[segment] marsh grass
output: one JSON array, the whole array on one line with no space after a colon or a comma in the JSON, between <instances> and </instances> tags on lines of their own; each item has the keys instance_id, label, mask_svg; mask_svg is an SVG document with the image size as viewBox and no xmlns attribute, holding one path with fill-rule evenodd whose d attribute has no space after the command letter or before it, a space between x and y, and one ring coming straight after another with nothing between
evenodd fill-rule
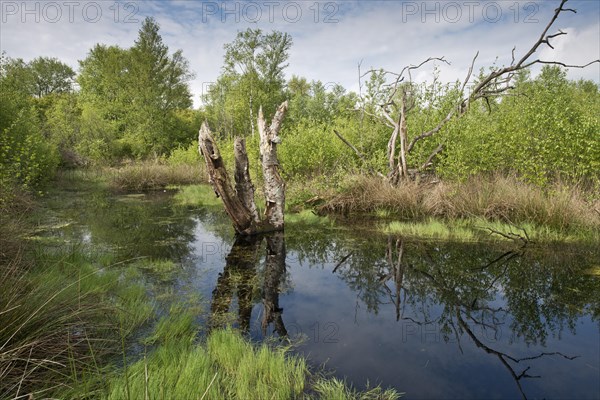
<instances>
[{"instance_id":1,"label":"marsh grass","mask_svg":"<svg viewBox=\"0 0 600 400\"><path fill-rule=\"evenodd\" d=\"M176 272L181 269L181 266L170 260L166 259L151 259L146 258L135 261L131 266L146 272L150 274L154 277L164 282L168 281L173 280Z\"/></svg>"},{"instance_id":2,"label":"marsh grass","mask_svg":"<svg viewBox=\"0 0 600 400\"><path fill-rule=\"evenodd\" d=\"M581 228L577 230L570 229L559 231L551 227L525 223L517 225L495 221L489 221L482 218L453 219L448 220L430 218L422 221L394 221L378 224L378 230L384 233L428 239L471 241L488 241L497 242L506 241L531 242L545 244L560 242L579 242L596 243L600 242L600 231L590 228Z\"/></svg>"},{"instance_id":3,"label":"marsh grass","mask_svg":"<svg viewBox=\"0 0 600 400\"><path fill-rule=\"evenodd\" d=\"M148 300L144 287L137 281L134 273L101 266L102 262L108 262L107 258L99 262L96 254L86 251L85 246L77 245L66 245L46 251L28 242L27 251L0 269L0 398L51 396L69 386L77 386L89 381L91 376L98 378L104 375L106 360L118 354L118 342L121 335L128 334L149 319L153 312L152 305Z\"/></svg>"},{"instance_id":4,"label":"marsh grass","mask_svg":"<svg viewBox=\"0 0 600 400\"><path fill-rule=\"evenodd\" d=\"M283 350L270 349L267 345L253 346L237 332L230 329L211 332L205 344L193 344L194 332L189 331L177 340L165 340L161 346L147 356L127 368L127 375L115 375L109 382L106 394L107 399L146 398L191 398L218 399L229 398L250 399L291 398L298 397L304 389L306 377L306 366L303 359L286 354Z\"/></svg>"},{"instance_id":5,"label":"marsh grass","mask_svg":"<svg viewBox=\"0 0 600 400\"><path fill-rule=\"evenodd\" d=\"M334 223L333 219L327 216L322 216L317 214L311 210L303 210L296 213L292 213L286 214L285 219L286 223L290 225L296 225L303 226L301 225L322 226L332 226Z\"/></svg>"},{"instance_id":6,"label":"marsh grass","mask_svg":"<svg viewBox=\"0 0 600 400\"><path fill-rule=\"evenodd\" d=\"M206 184L201 184L199 185L194 185L179 187L177 192L174 196L176 203L183 206L190 206L194 207L205 206L221 206L222 204L221 199L216 197L215 193L211 186Z\"/></svg>"},{"instance_id":7,"label":"marsh grass","mask_svg":"<svg viewBox=\"0 0 600 400\"><path fill-rule=\"evenodd\" d=\"M128 191L139 191L163 189L171 185L186 185L206 183L209 182L203 169L198 165L178 164L176 165L163 163L155 160L138 162L117 168L106 169L105 173L108 177L109 185L113 190Z\"/></svg>"},{"instance_id":8,"label":"marsh grass","mask_svg":"<svg viewBox=\"0 0 600 400\"><path fill-rule=\"evenodd\" d=\"M394 390L385 390L380 387L368 388L364 391L355 390L340 380L310 373L304 358L289 354L289 347L274 347L267 344L256 345L251 343L238 332L230 328L213 330L202 343L195 343L196 331L186 329L181 330L177 336L172 333L179 330L165 326L166 330L158 329L154 332L161 337L159 346L122 372L112 374L103 393L99 397L109 399L171 398L176 399L290 399L294 398L345 399L396 399L401 396Z\"/></svg>"},{"instance_id":9,"label":"marsh grass","mask_svg":"<svg viewBox=\"0 0 600 400\"><path fill-rule=\"evenodd\" d=\"M192 342L198 334L199 330L196 318L197 316L193 309L188 309L186 305L181 303L175 303L170 306L167 314L160 319L154 328L153 332L148 337L143 340L144 343L150 345L160 343L166 343L184 341Z\"/></svg>"},{"instance_id":10,"label":"marsh grass","mask_svg":"<svg viewBox=\"0 0 600 400\"><path fill-rule=\"evenodd\" d=\"M453 220L483 220L494 223L501 223L513 226L525 226L546 240L553 240L563 237L572 238L579 236L595 238L594 232L600 230L600 208L598 199L581 185L569 185L559 182L545 189L526 184L511 176L475 177L463 183L440 182L436 184L421 184L414 182L406 182L394 187L379 178L358 176L349 179L341 189L319 208L320 212L349 213L368 213L387 218L392 218L402 221L425 221L432 217L448 221ZM423 229L418 223L412 224L392 224L389 230L415 232ZM426 223L433 235L444 236L448 234L442 226ZM468 235L465 230L456 232L449 232L450 235ZM458 223L459 229L462 223Z\"/></svg>"},{"instance_id":11,"label":"marsh grass","mask_svg":"<svg viewBox=\"0 0 600 400\"><path fill-rule=\"evenodd\" d=\"M468 241L476 240L477 236L476 232L463 224L453 223L451 224L438 220L431 219L423 222L410 222L394 221L378 226L383 233L431 239L455 240Z\"/></svg>"},{"instance_id":12,"label":"marsh grass","mask_svg":"<svg viewBox=\"0 0 600 400\"><path fill-rule=\"evenodd\" d=\"M312 390L317 394L319 399L326 400L351 399L362 400L395 400L400 398L402 394L392 389L384 389L379 386L372 388L367 387L364 391L357 391L343 381L336 378L321 378L313 384Z\"/></svg>"}]
</instances>

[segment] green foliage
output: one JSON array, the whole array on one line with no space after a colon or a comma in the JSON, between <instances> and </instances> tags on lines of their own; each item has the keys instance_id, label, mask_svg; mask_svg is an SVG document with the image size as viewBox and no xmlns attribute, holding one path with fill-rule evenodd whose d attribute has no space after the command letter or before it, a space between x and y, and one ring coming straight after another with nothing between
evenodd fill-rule
<instances>
[{"instance_id":1,"label":"green foliage","mask_svg":"<svg viewBox=\"0 0 600 400\"><path fill-rule=\"evenodd\" d=\"M292 40L289 34L276 31L266 35L259 29L249 29L239 32L233 41L225 45L225 51L223 73L211 87L204 97L208 122L218 137L227 137L244 136L255 133L258 110L262 106L265 115L268 119L273 115L277 107L284 99L284 83L283 71L287 66L286 62L289 56L289 50L292 44Z\"/></svg>"},{"instance_id":2,"label":"green foliage","mask_svg":"<svg viewBox=\"0 0 600 400\"><path fill-rule=\"evenodd\" d=\"M334 181L338 181L350 171L367 169L383 170L385 163L385 145L387 139L382 132L381 128L367 121L358 121L353 117L334 117L329 121L316 121L306 118L299 121L294 125L288 125L282 134L283 143L279 148L279 157L285 175L290 178L325 176ZM366 157L366 163L361 160L350 148L334 135L334 130L338 131Z\"/></svg>"},{"instance_id":3,"label":"green foliage","mask_svg":"<svg viewBox=\"0 0 600 400\"><path fill-rule=\"evenodd\" d=\"M444 135L447 147L438 171L444 176L451 178L463 178L470 175L495 171L513 171L529 181L539 185L546 185L558 177L563 177L573 181L584 179L600 182L600 150L598 143L600 128L600 94L597 86L591 82L573 82L567 80L565 72L558 67L546 66L537 78L529 81L525 75L519 80L511 96L491 105L491 113L484 103L476 103L465 117L453 124Z\"/></svg>"},{"instance_id":4,"label":"green foliage","mask_svg":"<svg viewBox=\"0 0 600 400\"><path fill-rule=\"evenodd\" d=\"M206 185L190 185L182 187L174 196L175 200L179 205L195 207L208 206L222 206L222 200L216 196L214 190L211 186L204 184Z\"/></svg>"},{"instance_id":5,"label":"green foliage","mask_svg":"<svg viewBox=\"0 0 600 400\"><path fill-rule=\"evenodd\" d=\"M52 94L71 93L75 73L72 68L55 58L42 57L38 57L27 63L21 59L3 59L5 77L14 88L18 88L22 93L39 98Z\"/></svg>"},{"instance_id":6,"label":"green foliage","mask_svg":"<svg viewBox=\"0 0 600 400\"><path fill-rule=\"evenodd\" d=\"M192 78L187 61L179 50L170 55L159 33L159 26L152 18L145 18L134 46L128 50L114 46L96 45L81 63L81 71L78 79L81 89L82 108L93 112L96 120L101 123L101 132L108 132L101 138L90 127L89 131L83 131L82 135L90 134L93 145L89 152L95 157L107 151L117 156L131 155L140 158L153 154L161 156L180 143L188 143L199 123L194 113L187 110L191 105L191 96L187 83ZM114 141L119 142L116 147Z\"/></svg>"},{"instance_id":7,"label":"green foliage","mask_svg":"<svg viewBox=\"0 0 600 400\"><path fill-rule=\"evenodd\" d=\"M43 137L40 127L40 123L31 97L18 86L15 86L15 77L9 66L12 61L3 57L0 64L0 186L16 185L28 189L33 189L45 180L52 177L58 164L58 157L56 148Z\"/></svg>"},{"instance_id":8,"label":"green foliage","mask_svg":"<svg viewBox=\"0 0 600 400\"><path fill-rule=\"evenodd\" d=\"M203 162L198 149L198 140L193 140L190 145L186 147L180 146L172 150L167 160L168 164L173 165L195 165Z\"/></svg>"}]
</instances>

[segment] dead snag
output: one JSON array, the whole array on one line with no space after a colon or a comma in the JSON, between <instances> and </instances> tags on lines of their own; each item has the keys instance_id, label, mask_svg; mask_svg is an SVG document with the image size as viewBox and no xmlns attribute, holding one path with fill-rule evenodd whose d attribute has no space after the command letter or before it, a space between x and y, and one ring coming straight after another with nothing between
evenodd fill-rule
<instances>
[{"instance_id":1,"label":"dead snag","mask_svg":"<svg viewBox=\"0 0 600 400\"><path fill-rule=\"evenodd\" d=\"M254 198L255 189L250 177L249 170L249 163L244 138L237 137L234 141L234 149L235 169L234 173L235 183L235 187L238 197L242 203L249 211L254 222L258 224L260 220Z\"/></svg>"},{"instance_id":2,"label":"dead snag","mask_svg":"<svg viewBox=\"0 0 600 400\"><path fill-rule=\"evenodd\" d=\"M267 126L263 114L262 107L259 109L258 126L260 137L260 152L262 160L262 167L264 179L264 188L266 207L265 212L266 222L275 230L280 230L284 228L285 187L285 183L281 177L279 171L279 167L276 145L282 142L278 135L282 121L288 106L288 102L286 101L278 107L270 126Z\"/></svg>"},{"instance_id":3,"label":"dead snag","mask_svg":"<svg viewBox=\"0 0 600 400\"><path fill-rule=\"evenodd\" d=\"M206 122L203 123L199 133L199 151L205 160L210 181L217 196L221 197L226 211L232 220L236 232L245 235L252 235L280 230L284 229L285 183L279 173L279 165L277 157L276 145L281 142L278 134L288 105L287 101L279 106L271 123L267 128L261 108L259 112L258 125L261 138L260 149L265 186L264 190L266 203L265 220L261 222L254 199L254 189L249 172L249 164L244 139L236 137L234 145L235 167L235 190L230 180L218 149Z\"/></svg>"},{"instance_id":4,"label":"dead snag","mask_svg":"<svg viewBox=\"0 0 600 400\"><path fill-rule=\"evenodd\" d=\"M244 234L251 234L256 232L257 228L257 224L252 214L233 188L217 146L206 122L204 122L199 132L199 150L205 160L210 182L218 197L221 197L226 211L230 217L237 233Z\"/></svg>"}]
</instances>

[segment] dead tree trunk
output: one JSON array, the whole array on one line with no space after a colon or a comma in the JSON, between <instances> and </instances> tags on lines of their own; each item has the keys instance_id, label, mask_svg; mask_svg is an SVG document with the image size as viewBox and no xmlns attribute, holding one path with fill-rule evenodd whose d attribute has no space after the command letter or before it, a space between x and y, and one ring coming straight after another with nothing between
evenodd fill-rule
<instances>
[{"instance_id":1,"label":"dead tree trunk","mask_svg":"<svg viewBox=\"0 0 600 400\"><path fill-rule=\"evenodd\" d=\"M249 164L245 146L245 140L237 137L234 144L235 168L235 190L230 180L215 141L206 122L203 123L199 133L199 151L205 160L210 182L218 197L222 199L225 209L232 221L236 232L243 235L251 235L284 229L285 183L279 173L279 165L277 157L276 145L281 142L278 134L288 105L287 101L279 106L270 126L267 126L261 108L259 112L258 125L261 138L260 152L265 183L264 190L266 203L265 220L261 222L254 199L254 189L249 172Z\"/></svg>"},{"instance_id":2,"label":"dead tree trunk","mask_svg":"<svg viewBox=\"0 0 600 400\"><path fill-rule=\"evenodd\" d=\"M201 127L199 134L199 151L204 157L210 182L217 196L221 197L226 211L230 217L237 233L244 234L251 234L257 231L258 226L255 219L242 200L242 198L246 199L246 196L240 196L240 193L235 191L231 183L219 151L206 122L204 122ZM244 154L246 149L243 149ZM238 168L243 170L243 167Z\"/></svg>"},{"instance_id":3,"label":"dead tree trunk","mask_svg":"<svg viewBox=\"0 0 600 400\"><path fill-rule=\"evenodd\" d=\"M254 186L252 183L249 172L249 163L246 150L245 139L237 137L234 141L234 149L235 169L234 176L236 185L235 188L238 196L240 200L250 213L253 220L256 224L260 224L260 219L255 202L254 196L255 190Z\"/></svg>"},{"instance_id":4,"label":"dead tree trunk","mask_svg":"<svg viewBox=\"0 0 600 400\"><path fill-rule=\"evenodd\" d=\"M285 183L279 173L279 165L277 155L277 144L281 143L281 139L278 135L282 121L288 106L287 100L279 106L272 121L271 125L267 127L263 114L262 107L259 109L258 126L260 137L260 152L262 160L262 166L264 181L264 189L266 205L265 214L266 220L274 229L278 230L283 229L284 225L285 189Z\"/></svg>"}]
</instances>

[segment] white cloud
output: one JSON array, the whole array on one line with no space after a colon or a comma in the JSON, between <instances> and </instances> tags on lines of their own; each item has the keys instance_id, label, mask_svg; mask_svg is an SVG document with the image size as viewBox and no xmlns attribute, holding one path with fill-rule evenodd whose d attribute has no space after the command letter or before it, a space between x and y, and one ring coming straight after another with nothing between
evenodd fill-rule
<instances>
[{"instance_id":1,"label":"white cloud","mask_svg":"<svg viewBox=\"0 0 600 400\"><path fill-rule=\"evenodd\" d=\"M172 50L182 49L196 75L195 80L190 83L197 106L204 82L214 82L221 71L224 44L234 39L237 31L250 27L291 32L294 40L287 75L295 74L326 82L337 82L352 90L358 88L357 65L362 60L363 70L371 67L399 70L405 65L418 63L430 56L443 56L453 64L441 66L441 80L452 81L463 78L475 53L480 52L476 68L489 66L498 58L498 64L509 64L512 47L517 46L516 55L522 55L538 37L549 20L558 1L521 1L516 8L513 2L426 2L422 1L316 2L227 2L225 7L233 13L220 14L218 7L222 2L177 1L169 2L136 2L134 8L125 8L126 3L104 2L76 2L71 16L65 2L52 2L61 8L62 17L54 23L47 22L54 17L42 2L27 3L30 11L39 3L39 22L35 22L35 12L26 14L21 1L3 1L1 5L0 46L9 56L31 59L39 55L57 57L75 68L95 43L115 44L127 48L134 43L141 20L146 16L153 16L160 23L162 37ZM568 6L580 9L578 14L564 13L550 32L563 28L569 34L554 40L555 51L545 46L540 51L540 58L575 63L583 63L600 58L600 26L598 19L600 8L596 1L569 1ZM597 64L584 70L571 69L570 78L582 77L600 82L600 68ZM98 6L102 12L97 22L89 22ZM416 79L426 79L431 68L418 75ZM260 9L261 17L255 24L251 21L257 18L256 9ZM495 21L498 8L503 17ZM296 5L300 7L301 14L296 13Z\"/></svg>"}]
</instances>

